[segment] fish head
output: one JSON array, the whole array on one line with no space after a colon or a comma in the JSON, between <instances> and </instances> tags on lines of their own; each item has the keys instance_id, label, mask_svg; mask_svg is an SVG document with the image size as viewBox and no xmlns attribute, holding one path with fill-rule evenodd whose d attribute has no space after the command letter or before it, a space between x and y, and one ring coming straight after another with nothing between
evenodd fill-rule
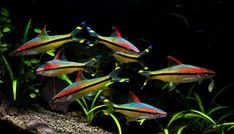
<instances>
[{"instance_id":1,"label":"fish head","mask_svg":"<svg viewBox=\"0 0 234 134\"><path fill-rule=\"evenodd\" d=\"M36 74L40 75L49 76L50 76L51 71L59 67L59 65L58 64L54 64L53 61L54 60L50 61L49 61L42 65L38 68L36 70Z\"/></svg>"},{"instance_id":2,"label":"fish head","mask_svg":"<svg viewBox=\"0 0 234 134\"><path fill-rule=\"evenodd\" d=\"M69 96L65 96L61 97L56 95L57 96L55 96L51 99L55 102L66 102L70 100L72 98L68 95Z\"/></svg>"},{"instance_id":3,"label":"fish head","mask_svg":"<svg viewBox=\"0 0 234 134\"><path fill-rule=\"evenodd\" d=\"M117 37L116 36L114 42L121 45L122 47L126 48L126 51L127 53L138 54L140 53L139 49L130 42L127 40L123 38Z\"/></svg>"},{"instance_id":4,"label":"fish head","mask_svg":"<svg viewBox=\"0 0 234 134\"><path fill-rule=\"evenodd\" d=\"M19 47L10 54L10 56L18 56L31 55L35 55L39 53L40 52L34 51L32 51L32 47L33 48L39 45L39 42L37 41L42 40L38 37L35 38L27 42Z\"/></svg>"},{"instance_id":5,"label":"fish head","mask_svg":"<svg viewBox=\"0 0 234 134\"><path fill-rule=\"evenodd\" d=\"M160 118L168 116L166 115L168 114L164 111L160 109L156 109L158 110L153 110L155 111L151 113L153 114L151 114L154 119L156 118Z\"/></svg>"},{"instance_id":6,"label":"fish head","mask_svg":"<svg viewBox=\"0 0 234 134\"><path fill-rule=\"evenodd\" d=\"M203 72L201 75L201 77L204 79L208 79L213 78L216 74L217 73L211 70L206 69L204 74Z\"/></svg>"}]
</instances>

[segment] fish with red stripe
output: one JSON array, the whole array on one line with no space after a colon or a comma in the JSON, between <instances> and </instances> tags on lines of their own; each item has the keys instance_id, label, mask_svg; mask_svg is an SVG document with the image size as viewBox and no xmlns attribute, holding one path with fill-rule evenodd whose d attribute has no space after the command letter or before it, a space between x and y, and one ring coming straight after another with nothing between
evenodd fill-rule
<instances>
[{"instance_id":1,"label":"fish with red stripe","mask_svg":"<svg viewBox=\"0 0 234 134\"><path fill-rule=\"evenodd\" d=\"M148 68L141 60L143 56L150 52L152 48L152 46L150 46L142 52L138 54L132 54L119 51L115 52L113 52L113 55L117 62L122 63L137 63L141 65L144 69L145 70L149 69Z\"/></svg>"},{"instance_id":2,"label":"fish with red stripe","mask_svg":"<svg viewBox=\"0 0 234 134\"><path fill-rule=\"evenodd\" d=\"M174 58L175 57L168 56L168 60L173 62L177 64L164 69L153 71L147 71L141 70L138 72L146 77L146 80L143 86L145 86L148 80L153 80L155 79L170 83L171 87L175 86L175 84L183 83L187 83L201 81L207 79L211 79L211 84L214 84L213 80L211 78L215 76L216 74L215 72L209 69L204 68L196 66L185 64L184 64L180 61ZM212 85L209 85L209 87L212 87ZM213 89L208 89L211 90Z\"/></svg>"},{"instance_id":3,"label":"fish with red stripe","mask_svg":"<svg viewBox=\"0 0 234 134\"><path fill-rule=\"evenodd\" d=\"M113 112L117 112L122 114L127 118L127 122L138 121L136 120L145 119L153 119L165 117L167 116L167 113L164 111L151 105L141 102L137 96L131 92L130 92L133 98L134 102L132 102L124 104L115 104L111 102L107 99L103 100L106 106L107 104L108 108L104 113L108 115L109 113Z\"/></svg>"},{"instance_id":4,"label":"fish with red stripe","mask_svg":"<svg viewBox=\"0 0 234 134\"><path fill-rule=\"evenodd\" d=\"M127 78L120 78L116 76L120 73L120 67L116 67L110 74L105 76L92 79L85 79L78 81L75 82L65 88L52 98L56 102L73 101L82 97L84 97L91 93L93 93L101 89L101 88L109 85L116 82L129 82L129 79Z\"/></svg>"},{"instance_id":5,"label":"fish with red stripe","mask_svg":"<svg viewBox=\"0 0 234 134\"><path fill-rule=\"evenodd\" d=\"M63 35L55 35L51 36L47 34L46 29L46 27L44 27L44 28L40 34L35 38L27 42L21 46L11 53L12 56L32 55L34 55L46 52L50 50L53 50L61 46L66 43L73 42L85 43L87 41L83 38L80 38L79 35L81 33L85 26L85 22L82 22L81 24L74 29L71 33Z\"/></svg>"},{"instance_id":6,"label":"fish with red stripe","mask_svg":"<svg viewBox=\"0 0 234 134\"><path fill-rule=\"evenodd\" d=\"M72 73L76 71L85 71L91 74L92 76L95 72L91 69L95 63L99 60L95 58L94 58L89 61L88 61L84 63L74 62L62 60L60 60L60 56L62 55L63 51L63 49L61 49L56 55L54 59L45 63L42 65L37 69L36 68L36 73L40 75L47 76L59 76Z\"/></svg>"},{"instance_id":7,"label":"fish with red stripe","mask_svg":"<svg viewBox=\"0 0 234 134\"><path fill-rule=\"evenodd\" d=\"M102 36L96 33L95 31L88 27L85 28L87 29L89 34L93 39L92 39L93 41L89 40L95 44L99 43L104 45L109 48L113 51L115 52L119 51L127 53L135 54L139 54L140 53L139 49L130 42L122 37L120 33L116 27L114 27L112 28L113 32L110 37Z\"/></svg>"}]
</instances>

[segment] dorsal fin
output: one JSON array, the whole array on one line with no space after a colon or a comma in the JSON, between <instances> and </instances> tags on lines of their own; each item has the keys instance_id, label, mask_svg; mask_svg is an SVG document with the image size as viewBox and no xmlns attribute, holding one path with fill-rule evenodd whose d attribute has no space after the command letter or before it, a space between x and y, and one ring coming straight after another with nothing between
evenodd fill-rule
<instances>
[{"instance_id":1,"label":"dorsal fin","mask_svg":"<svg viewBox=\"0 0 234 134\"><path fill-rule=\"evenodd\" d=\"M43 29L40 31L42 32L38 34L38 37L44 36L48 36L48 34L46 30L46 26L47 28L46 24Z\"/></svg>"},{"instance_id":2,"label":"dorsal fin","mask_svg":"<svg viewBox=\"0 0 234 134\"><path fill-rule=\"evenodd\" d=\"M62 58L60 57L64 54L64 50L63 47L60 51L59 49L59 52L55 55L54 60L58 60ZM64 56L63 58L65 58Z\"/></svg>"},{"instance_id":3,"label":"dorsal fin","mask_svg":"<svg viewBox=\"0 0 234 134\"><path fill-rule=\"evenodd\" d=\"M86 80L86 79L83 74L82 71L78 71L77 74L75 82L81 81L82 80Z\"/></svg>"},{"instance_id":4,"label":"dorsal fin","mask_svg":"<svg viewBox=\"0 0 234 134\"><path fill-rule=\"evenodd\" d=\"M178 65L183 64L182 62L175 58L169 55L167 57L169 65L172 64L173 65L174 64Z\"/></svg>"},{"instance_id":5,"label":"dorsal fin","mask_svg":"<svg viewBox=\"0 0 234 134\"><path fill-rule=\"evenodd\" d=\"M129 93L135 103L139 103L140 101L140 100L131 90Z\"/></svg>"},{"instance_id":6,"label":"dorsal fin","mask_svg":"<svg viewBox=\"0 0 234 134\"><path fill-rule=\"evenodd\" d=\"M111 36L114 37L122 37L122 36L118 29L114 26L112 26L112 32Z\"/></svg>"}]
</instances>

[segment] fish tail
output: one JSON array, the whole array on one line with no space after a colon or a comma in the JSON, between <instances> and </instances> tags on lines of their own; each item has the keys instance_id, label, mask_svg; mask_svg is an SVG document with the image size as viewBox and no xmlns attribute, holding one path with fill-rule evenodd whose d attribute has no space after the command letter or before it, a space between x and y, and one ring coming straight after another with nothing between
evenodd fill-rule
<instances>
[{"instance_id":1,"label":"fish tail","mask_svg":"<svg viewBox=\"0 0 234 134\"><path fill-rule=\"evenodd\" d=\"M99 35L93 30L89 27L86 27L86 29L88 33L89 37L86 38L89 40L89 46L92 46L98 42L98 37Z\"/></svg>"},{"instance_id":2,"label":"fish tail","mask_svg":"<svg viewBox=\"0 0 234 134\"><path fill-rule=\"evenodd\" d=\"M145 87L148 82L149 77L150 75L149 76L149 71L141 70L139 70L138 73L146 77L146 78L141 88L141 90Z\"/></svg>"},{"instance_id":3,"label":"fish tail","mask_svg":"<svg viewBox=\"0 0 234 134\"><path fill-rule=\"evenodd\" d=\"M95 76L96 72L95 70L94 72L94 68L93 68L96 63L100 60L101 56L96 56L98 57L94 58L87 62L86 62L85 66L86 64L86 68L87 72L88 72L93 76Z\"/></svg>"},{"instance_id":4,"label":"fish tail","mask_svg":"<svg viewBox=\"0 0 234 134\"><path fill-rule=\"evenodd\" d=\"M146 77L147 78L148 78L150 74L149 75L149 71L141 70L139 70L138 73Z\"/></svg>"},{"instance_id":5,"label":"fish tail","mask_svg":"<svg viewBox=\"0 0 234 134\"><path fill-rule=\"evenodd\" d=\"M82 31L85 29L86 25L85 23L87 22L84 21L82 22L81 23L81 24L74 29L70 34L71 34L72 38L74 41L78 41L80 43L86 43L89 41L87 40L81 36Z\"/></svg>"},{"instance_id":6,"label":"fish tail","mask_svg":"<svg viewBox=\"0 0 234 134\"><path fill-rule=\"evenodd\" d=\"M129 82L129 78L120 78L116 76L120 73L121 68L118 66L108 75L113 79L110 81L115 82Z\"/></svg>"},{"instance_id":7,"label":"fish tail","mask_svg":"<svg viewBox=\"0 0 234 134\"><path fill-rule=\"evenodd\" d=\"M107 108L108 109L104 110L104 114L107 115L109 115L113 110L114 105L110 100L106 99L103 100L104 105L108 106L107 107Z\"/></svg>"},{"instance_id":8,"label":"fish tail","mask_svg":"<svg viewBox=\"0 0 234 134\"><path fill-rule=\"evenodd\" d=\"M140 53L140 57L141 57L149 53L152 49L152 45L149 46L149 47L142 52Z\"/></svg>"}]
</instances>

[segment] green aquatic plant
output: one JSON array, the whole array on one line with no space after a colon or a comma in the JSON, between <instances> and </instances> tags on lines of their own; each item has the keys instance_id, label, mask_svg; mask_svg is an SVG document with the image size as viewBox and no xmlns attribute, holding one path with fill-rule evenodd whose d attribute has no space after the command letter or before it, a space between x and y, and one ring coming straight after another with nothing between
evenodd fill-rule
<instances>
[{"instance_id":1,"label":"green aquatic plant","mask_svg":"<svg viewBox=\"0 0 234 134\"><path fill-rule=\"evenodd\" d=\"M230 88L233 84L233 83L221 89L217 94L216 92L216 94L211 101L210 106L207 110L205 108L203 102L200 97L196 92L192 92L192 91L194 87L193 85L189 92L187 96L185 96L177 90L176 90L179 95L181 96L188 106L187 110L183 110L174 114L171 118L167 124L165 128L163 128L164 132L168 131L173 125L171 124L176 124L179 119L182 123L180 124L182 125L178 127L177 133L182 133L182 131L189 130L194 130L194 129L206 132L211 131L216 131L220 130L223 133L230 130L234 127L234 122L226 122L225 118L232 116L234 116L234 112L232 111L225 112L225 114L224 115L220 115L221 111L227 110L231 107L219 105L215 103L215 100L219 94L228 88ZM191 100L197 104L198 109L193 109L193 108L189 106ZM193 96L190 95L193 94Z\"/></svg>"},{"instance_id":2,"label":"green aquatic plant","mask_svg":"<svg viewBox=\"0 0 234 134\"><path fill-rule=\"evenodd\" d=\"M105 107L105 105L95 105L95 104L97 100L100 96L100 95L104 89L105 88L101 89L95 93L94 98L92 101L91 105L89 107L86 100L84 97L83 97L79 99L76 100L79 104L83 110L86 116L88 123L90 124L92 123L94 118L97 113L101 112L101 108Z\"/></svg>"}]
</instances>

